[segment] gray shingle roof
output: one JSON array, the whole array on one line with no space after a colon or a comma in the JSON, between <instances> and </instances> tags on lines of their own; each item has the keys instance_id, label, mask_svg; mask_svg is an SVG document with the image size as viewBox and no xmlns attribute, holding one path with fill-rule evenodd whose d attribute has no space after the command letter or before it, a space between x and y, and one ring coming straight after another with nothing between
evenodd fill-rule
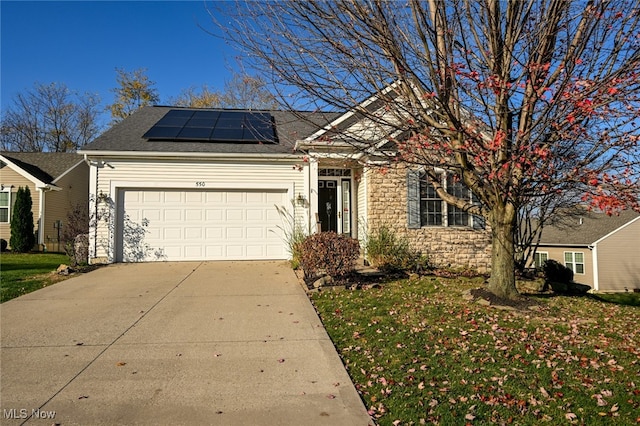
<instances>
[{"instance_id":1,"label":"gray shingle roof","mask_svg":"<svg viewBox=\"0 0 640 426\"><path fill-rule=\"evenodd\" d=\"M542 245L589 245L638 217L640 213L630 210L625 210L616 215L608 216L604 213L586 212L582 217L576 217L568 226L548 226L544 228L540 243Z\"/></svg>"},{"instance_id":2,"label":"gray shingle roof","mask_svg":"<svg viewBox=\"0 0 640 426\"><path fill-rule=\"evenodd\" d=\"M91 153L91 151L153 152L170 152L235 153L290 154L294 152L295 141L311 135L320 127L325 125L340 114L334 113L271 111L264 111L272 114L276 123L276 131L279 140L279 144L264 144L195 142L149 141L141 137L170 110L178 107L162 106L149 106L144 107L111 128L98 137L94 141L82 148L81 152Z\"/></svg>"},{"instance_id":3,"label":"gray shingle roof","mask_svg":"<svg viewBox=\"0 0 640 426\"><path fill-rule=\"evenodd\" d=\"M49 184L68 170L83 160L83 156L75 153L43 152L0 152L6 158L17 165L30 174L44 183Z\"/></svg>"}]
</instances>

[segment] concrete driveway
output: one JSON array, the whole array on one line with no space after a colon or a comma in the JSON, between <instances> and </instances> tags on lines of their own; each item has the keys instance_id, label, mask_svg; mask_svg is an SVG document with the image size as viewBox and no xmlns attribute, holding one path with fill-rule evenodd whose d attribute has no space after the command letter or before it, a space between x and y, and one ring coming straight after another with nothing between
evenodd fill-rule
<instances>
[{"instance_id":1,"label":"concrete driveway","mask_svg":"<svg viewBox=\"0 0 640 426\"><path fill-rule=\"evenodd\" d=\"M0 305L1 351L0 414L2 424L170 425L366 425L371 423L364 407L317 315L292 271L282 262L172 262L111 265L10 301Z\"/></svg>"}]
</instances>

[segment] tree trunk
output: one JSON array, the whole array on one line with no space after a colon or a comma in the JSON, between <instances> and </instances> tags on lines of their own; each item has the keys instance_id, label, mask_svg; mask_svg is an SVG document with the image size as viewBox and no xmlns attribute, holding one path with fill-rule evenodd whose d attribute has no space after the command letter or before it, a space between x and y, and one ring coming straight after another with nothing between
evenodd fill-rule
<instances>
[{"instance_id":1,"label":"tree trunk","mask_svg":"<svg viewBox=\"0 0 640 426\"><path fill-rule=\"evenodd\" d=\"M515 220L516 216L514 206L509 204L495 208L492 210L489 220L491 226L492 236L492 251L491 274L489 281L488 289L497 296L510 299L516 298L519 294L515 285L515 250L513 233L515 228Z\"/></svg>"}]
</instances>

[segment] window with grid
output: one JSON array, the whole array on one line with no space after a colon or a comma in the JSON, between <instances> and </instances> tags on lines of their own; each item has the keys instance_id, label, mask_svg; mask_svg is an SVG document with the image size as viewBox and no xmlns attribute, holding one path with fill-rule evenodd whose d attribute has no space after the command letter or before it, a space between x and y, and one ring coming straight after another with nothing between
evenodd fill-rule
<instances>
[{"instance_id":1,"label":"window with grid","mask_svg":"<svg viewBox=\"0 0 640 426\"><path fill-rule=\"evenodd\" d=\"M565 266L569 268L576 274L584 274L585 269L584 268L584 252L564 252L565 262Z\"/></svg>"},{"instance_id":2,"label":"window with grid","mask_svg":"<svg viewBox=\"0 0 640 426\"><path fill-rule=\"evenodd\" d=\"M548 260L548 252L536 252L534 255L534 262L535 268L539 269L543 267L544 263L544 262Z\"/></svg>"},{"instance_id":3,"label":"window with grid","mask_svg":"<svg viewBox=\"0 0 640 426\"><path fill-rule=\"evenodd\" d=\"M453 205L447 204L447 222L449 226L469 226L469 213ZM447 192L456 197L469 200L471 197L471 192L461 181L454 179L453 175L447 175Z\"/></svg>"},{"instance_id":4,"label":"window with grid","mask_svg":"<svg viewBox=\"0 0 640 426\"><path fill-rule=\"evenodd\" d=\"M9 191L2 191L0 194L0 223L9 223L10 217L11 195Z\"/></svg>"},{"instance_id":5,"label":"window with grid","mask_svg":"<svg viewBox=\"0 0 640 426\"><path fill-rule=\"evenodd\" d=\"M470 214L465 210L446 203L439 197L426 173L417 171L408 171L407 178L407 206L408 228L414 229L426 226L460 226L471 227L475 229L485 229L485 222L484 218ZM442 172L438 177L447 192L457 197L469 200L470 204L479 205L480 202L472 191L461 182Z\"/></svg>"},{"instance_id":6,"label":"window with grid","mask_svg":"<svg viewBox=\"0 0 640 426\"><path fill-rule=\"evenodd\" d=\"M443 202L436 192L428 177L425 175L420 178L420 204L421 226L439 226L443 225Z\"/></svg>"}]
</instances>

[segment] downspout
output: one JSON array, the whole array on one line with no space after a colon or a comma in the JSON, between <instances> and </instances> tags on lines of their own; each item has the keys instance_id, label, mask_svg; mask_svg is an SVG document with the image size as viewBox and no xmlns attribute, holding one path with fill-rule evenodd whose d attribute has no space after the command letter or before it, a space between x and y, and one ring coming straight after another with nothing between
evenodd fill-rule
<instances>
[{"instance_id":1,"label":"downspout","mask_svg":"<svg viewBox=\"0 0 640 426\"><path fill-rule=\"evenodd\" d=\"M598 261L597 250L597 245L591 245L587 247L592 251L592 258L593 266L592 270L593 274L593 282L594 286L593 290L595 291L599 291Z\"/></svg>"},{"instance_id":2,"label":"downspout","mask_svg":"<svg viewBox=\"0 0 640 426\"><path fill-rule=\"evenodd\" d=\"M97 205L98 184L97 173L97 166L88 159L87 154L84 154L84 162L90 167L89 186L89 190L93 189L94 191L93 197L89 194L88 204L90 225L89 226L89 262L91 265L91 260L96 258L97 254L97 220L98 216Z\"/></svg>"},{"instance_id":3,"label":"downspout","mask_svg":"<svg viewBox=\"0 0 640 426\"><path fill-rule=\"evenodd\" d=\"M44 242L45 204L45 199L46 187L36 188L40 191L39 208L39 214L38 235L38 239L37 243L42 246L43 251L46 252L47 250L46 245Z\"/></svg>"}]
</instances>

